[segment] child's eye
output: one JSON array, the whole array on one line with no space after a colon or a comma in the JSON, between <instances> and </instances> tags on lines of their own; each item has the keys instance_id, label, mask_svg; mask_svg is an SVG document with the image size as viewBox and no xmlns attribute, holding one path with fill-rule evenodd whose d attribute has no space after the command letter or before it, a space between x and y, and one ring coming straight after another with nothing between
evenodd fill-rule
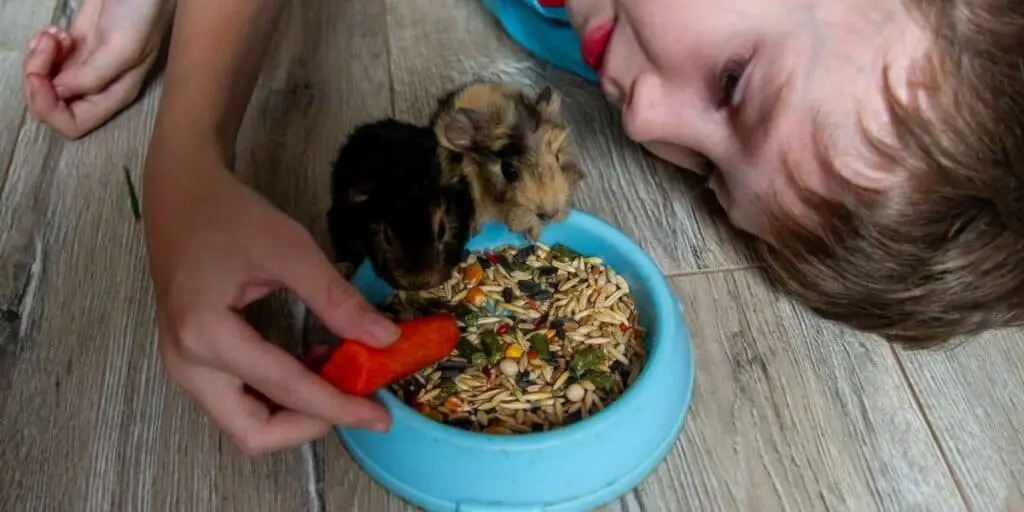
<instances>
[{"instance_id":1,"label":"child's eye","mask_svg":"<svg viewBox=\"0 0 1024 512\"><path fill-rule=\"evenodd\" d=\"M740 91L739 86L744 76L747 66L747 60L730 60L723 69L720 75L719 83L720 91L720 98L718 104L719 109L733 106L739 101Z\"/></svg>"}]
</instances>

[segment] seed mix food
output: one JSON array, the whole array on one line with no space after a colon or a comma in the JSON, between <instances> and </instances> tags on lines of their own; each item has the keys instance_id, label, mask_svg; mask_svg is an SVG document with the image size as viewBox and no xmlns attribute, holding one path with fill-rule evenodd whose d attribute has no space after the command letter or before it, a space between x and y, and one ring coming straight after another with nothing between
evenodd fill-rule
<instances>
[{"instance_id":1,"label":"seed mix food","mask_svg":"<svg viewBox=\"0 0 1024 512\"><path fill-rule=\"evenodd\" d=\"M639 324L635 303L625 280L597 258L584 256L560 243L551 247L538 243L520 247L506 246L492 252L470 251L447 283L427 291L394 293L382 309L397 320L403 320L441 311L456 315L463 335L451 356L391 386L391 391L420 412L437 421L475 432L508 435L550 430L584 419L617 399L635 381L646 360L645 331Z\"/></svg>"}]
</instances>

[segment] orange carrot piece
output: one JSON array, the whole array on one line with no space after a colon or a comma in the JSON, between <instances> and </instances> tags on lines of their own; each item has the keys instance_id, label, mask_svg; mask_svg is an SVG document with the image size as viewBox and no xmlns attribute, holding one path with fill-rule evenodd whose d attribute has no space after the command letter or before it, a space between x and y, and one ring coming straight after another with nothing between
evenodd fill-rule
<instances>
[{"instance_id":1,"label":"orange carrot piece","mask_svg":"<svg viewBox=\"0 0 1024 512\"><path fill-rule=\"evenodd\" d=\"M391 346L381 349L371 347L356 340L342 340L320 372L322 377L344 393L356 396L368 396L377 390L407 377L444 358L454 350L460 338L460 332L455 317L447 314L435 314L398 323L402 334Z\"/></svg>"}]
</instances>

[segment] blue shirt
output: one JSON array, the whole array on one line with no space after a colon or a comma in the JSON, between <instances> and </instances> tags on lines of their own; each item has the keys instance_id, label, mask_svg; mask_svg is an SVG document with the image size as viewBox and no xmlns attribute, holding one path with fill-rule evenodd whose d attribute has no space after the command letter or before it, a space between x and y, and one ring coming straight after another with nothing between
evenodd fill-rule
<instances>
[{"instance_id":1,"label":"blue shirt","mask_svg":"<svg viewBox=\"0 0 1024 512\"><path fill-rule=\"evenodd\" d=\"M513 40L539 59L551 65L595 83L599 81L596 72L584 63L580 50L580 40L569 22L564 7L545 7L536 0L482 0L483 4L497 19Z\"/></svg>"}]
</instances>

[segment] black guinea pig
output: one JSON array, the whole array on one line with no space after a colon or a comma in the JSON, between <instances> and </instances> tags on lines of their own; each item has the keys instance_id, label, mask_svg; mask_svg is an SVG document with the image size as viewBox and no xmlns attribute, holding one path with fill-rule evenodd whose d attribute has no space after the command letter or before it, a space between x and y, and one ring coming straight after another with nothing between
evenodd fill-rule
<instances>
[{"instance_id":1,"label":"black guinea pig","mask_svg":"<svg viewBox=\"0 0 1024 512\"><path fill-rule=\"evenodd\" d=\"M376 274L397 290L421 290L439 286L449 279L462 258L476 209L466 180L443 184L438 142L434 130L393 119L386 119L361 125L354 130L341 148L333 165L331 184L331 207L327 215L329 233L337 262L357 266L366 258L371 264Z\"/></svg>"}]
</instances>

